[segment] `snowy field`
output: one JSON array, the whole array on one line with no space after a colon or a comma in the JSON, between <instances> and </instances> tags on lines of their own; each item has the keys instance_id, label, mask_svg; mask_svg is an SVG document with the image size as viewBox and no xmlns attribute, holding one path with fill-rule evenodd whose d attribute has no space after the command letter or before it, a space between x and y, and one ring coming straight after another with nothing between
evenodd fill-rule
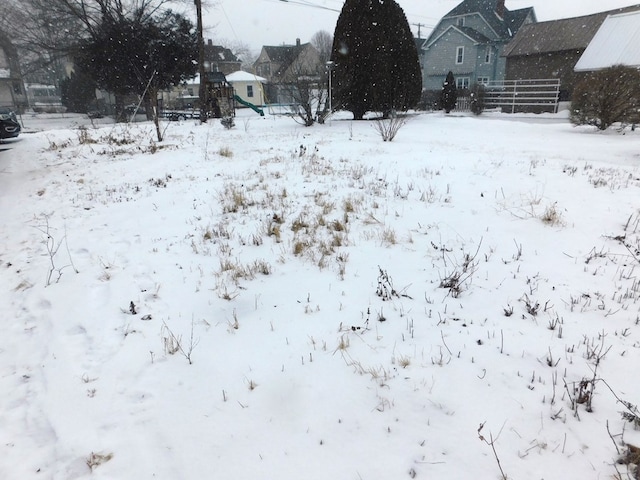
<instances>
[{"instance_id":1,"label":"snowy field","mask_svg":"<svg viewBox=\"0 0 640 480\"><path fill-rule=\"evenodd\" d=\"M576 480L637 478L632 462L638 462L640 381L640 132L574 128L563 117L449 116L439 113L412 116L392 143L383 143L372 122L341 119L306 129L287 118L241 113L231 131L214 122L165 123L166 142L156 143L151 123L78 127L80 120L24 119L27 129L18 139L0 145L0 159L0 328L0 480L136 479L332 480L448 479Z\"/></svg>"}]
</instances>

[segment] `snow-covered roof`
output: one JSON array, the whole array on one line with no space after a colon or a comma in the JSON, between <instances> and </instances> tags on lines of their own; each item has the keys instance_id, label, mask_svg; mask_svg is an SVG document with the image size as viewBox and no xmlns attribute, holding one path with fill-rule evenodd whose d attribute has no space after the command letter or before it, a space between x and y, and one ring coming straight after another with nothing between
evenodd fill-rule
<instances>
[{"instance_id":1,"label":"snow-covered roof","mask_svg":"<svg viewBox=\"0 0 640 480\"><path fill-rule=\"evenodd\" d=\"M265 83L268 81L264 78L248 72L242 71L236 71L226 76L228 82L233 83L231 82L251 81L255 81Z\"/></svg>"},{"instance_id":2,"label":"snow-covered roof","mask_svg":"<svg viewBox=\"0 0 640 480\"><path fill-rule=\"evenodd\" d=\"M602 69L615 65L622 65L640 67L640 30L640 11L608 16L602 24L576 65L574 71L589 71Z\"/></svg>"}]
</instances>

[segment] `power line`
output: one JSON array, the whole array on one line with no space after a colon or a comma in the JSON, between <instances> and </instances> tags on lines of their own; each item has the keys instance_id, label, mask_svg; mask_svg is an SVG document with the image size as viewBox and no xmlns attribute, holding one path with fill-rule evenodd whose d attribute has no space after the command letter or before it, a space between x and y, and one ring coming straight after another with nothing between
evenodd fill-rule
<instances>
[{"instance_id":1,"label":"power line","mask_svg":"<svg viewBox=\"0 0 640 480\"><path fill-rule=\"evenodd\" d=\"M319 9L331 11L340 13L339 12L342 10L335 9L321 5L310 3L312 2L306 2L302 0L299 1L295 0L269 0L267 1L276 2L282 2L301 6L305 6Z\"/></svg>"},{"instance_id":2,"label":"power line","mask_svg":"<svg viewBox=\"0 0 640 480\"><path fill-rule=\"evenodd\" d=\"M274 3L286 3L300 6L304 6L314 8L336 12L341 12L341 10L328 7L303 0L265 0ZM418 27L418 39L421 35L421 27L431 28L435 28L435 25L431 25L422 23L418 23L408 22L412 25ZM419 17L434 20L433 18L420 15L415 15L411 14L412 17Z\"/></svg>"}]
</instances>

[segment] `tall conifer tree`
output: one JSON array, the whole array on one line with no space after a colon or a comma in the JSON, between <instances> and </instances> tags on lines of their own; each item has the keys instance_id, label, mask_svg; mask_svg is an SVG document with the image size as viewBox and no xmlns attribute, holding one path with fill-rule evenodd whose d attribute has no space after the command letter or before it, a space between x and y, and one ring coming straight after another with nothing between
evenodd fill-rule
<instances>
[{"instance_id":1,"label":"tall conifer tree","mask_svg":"<svg viewBox=\"0 0 640 480\"><path fill-rule=\"evenodd\" d=\"M346 0L336 26L331 58L334 63L333 92L334 104L338 107L352 112L355 119L361 119L367 111L381 111L385 117L397 110L405 110L416 105L420 97L422 80L417 50L407 19L401 7L393 0Z\"/></svg>"},{"instance_id":2,"label":"tall conifer tree","mask_svg":"<svg viewBox=\"0 0 640 480\"><path fill-rule=\"evenodd\" d=\"M457 89L455 79L452 71L449 71L443 85L441 93L441 104L447 114L451 112L450 111L455 109L457 102Z\"/></svg>"}]
</instances>

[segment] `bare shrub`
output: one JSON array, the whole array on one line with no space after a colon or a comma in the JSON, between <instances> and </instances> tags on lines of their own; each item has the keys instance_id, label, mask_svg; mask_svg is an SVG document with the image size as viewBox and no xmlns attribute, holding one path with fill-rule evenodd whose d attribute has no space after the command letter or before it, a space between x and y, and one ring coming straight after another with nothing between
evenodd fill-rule
<instances>
[{"instance_id":1,"label":"bare shrub","mask_svg":"<svg viewBox=\"0 0 640 480\"><path fill-rule=\"evenodd\" d=\"M187 360L190 365L193 363L192 356L193 351L200 341L194 338L194 321L192 318L191 325L191 329L188 343L184 343L181 335L175 335L165 322L163 322L162 331L163 344L165 352L170 355L174 355L175 353L179 353Z\"/></svg>"},{"instance_id":2,"label":"bare shrub","mask_svg":"<svg viewBox=\"0 0 640 480\"><path fill-rule=\"evenodd\" d=\"M640 73L635 68L617 65L587 75L574 89L570 112L570 121L576 125L592 125L601 130L605 130L615 122L637 123L640 118L638 114L638 109L640 105Z\"/></svg>"},{"instance_id":3,"label":"bare shrub","mask_svg":"<svg viewBox=\"0 0 640 480\"><path fill-rule=\"evenodd\" d=\"M221 147L218 151L218 154L223 157L229 158L233 157L233 151L227 146L223 146L225 147Z\"/></svg>"},{"instance_id":4,"label":"bare shrub","mask_svg":"<svg viewBox=\"0 0 640 480\"><path fill-rule=\"evenodd\" d=\"M395 115L388 118L375 120L373 127L379 135L380 135L384 142L389 142L393 141L396 136L398 132L407 122L406 116Z\"/></svg>"},{"instance_id":5,"label":"bare shrub","mask_svg":"<svg viewBox=\"0 0 640 480\"><path fill-rule=\"evenodd\" d=\"M562 216L562 211L557 208L557 203L553 202L555 203L548 205L543 213L540 218L545 224L553 226L559 225L563 225L564 223Z\"/></svg>"},{"instance_id":6,"label":"bare shrub","mask_svg":"<svg viewBox=\"0 0 640 480\"><path fill-rule=\"evenodd\" d=\"M87 459L86 463L90 470L92 471L97 467L104 463L110 461L113 457L113 453L103 454L92 452Z\"/></svg>"},{"instance_id":7,"label":"bare shrub","mask_svg":"<svg viewBox=\"0 0 640 480\"><path fill-rule=\"evenodd\" d=\"M473 254L464 252L461 262L453 261L455 265L453 269L442 279L438 287L448 289L453 298L458 298L464 289L464 285L471 281L478 268L478 262L476 258L482 244L482 240L481 240L475 253ZM443 249L443 253L446 253L446 249ZM446 263L446 255L444 258Z\"/></svg>"}]
</instances>

